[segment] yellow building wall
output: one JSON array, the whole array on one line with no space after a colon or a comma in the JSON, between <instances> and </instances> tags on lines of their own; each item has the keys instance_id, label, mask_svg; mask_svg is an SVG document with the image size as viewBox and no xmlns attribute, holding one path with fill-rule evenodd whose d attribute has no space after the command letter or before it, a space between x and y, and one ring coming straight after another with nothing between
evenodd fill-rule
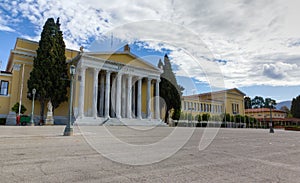
<instances>
[{"instance_id":1,"label":"yellow building wall","mask_svg":"<svg viewBox=\"0 0 300 183\"><path fill-rule=\"evenodd\" d=\"M33 57L29 56L19 55L11 52L11 58L13 62L13 65L20 64L21 66L19 70L15 69L12 69L12 80L9 87L10 93L10 98L8 104L9 104L7 109L10 111L15 104L20 101L21 87L22 79L23 65L25 66L24 69L23 90L22 93L22 105L26 106L27 111L23 114L29 115L31 112L32 101L27 98L27 94L28 90L27 85L27 80L29 79L30 75L33 65ZM15 46L15 50L29 53L30 54L36 54L36 50L38 47L38 43L18 38ZM58 108L54 110L54 115L59 116L66 116L68 113L68 101L61 104ZM76 56L78 52L70 50L66 50L66 57L69 59ZM38 116L40 115L40 105L39 101L35 100L35 107L34 114ZM48 101L46 101L45 106L45 118L47 114L47 105Z\"/></svg>"},{"instance_id":2,"label":"yellow building wall","mask_svg":"<svg viewBox=\"0 0 300 183\"><path fill-rule=\"evenodd\" d=\"M18 38L15 46L15 50L24 51L32 53L36 53L37 47L38 49L38 44L35 42L22 39Z\"/></svg>"},{"instance_id":3,"label":"yellow building wall","mask_svg":"<svg viewBox=\"0 0 300 183\"><path fill-rule=\"evenodd\" d=\"M241 96L231 95L233 94L227 94L226 101L226 113L233 114L232 104L238 104L239 108L239 113L237 114L244 115L245 115L244 104L243 96L241 99Z\"/></svg>"},{"instance_id":4,"label":"yellow building wall","mask_svg":"<svg viewBox=\"0 0 300 183\"><path fill-rule=\"evenodd\" d=\"M5 74L0 74L0 80L8 81L9 82L8 87L8 94L9 94L8 96L0 95L0 115L7 115L9 113L9 109L8 107L10 103L10 99L11 95L10 96L11 91L12 77L12 76Z\"/></svg>"},{"instance_id":5,"label":"yellow building wall","mask_svg":"<svg viewBox=\"0 0 300 183\"><path fill-rule=\"evenodd\" d=\"M265 112L267 111L264 111L260 112L246 112L246 115L250 117L253 117L257 119L260 118L260 119L265 118L270 118L270 113L269 111ZM281 112L273 111L272 112L272 118L285 118L286 116L286 114Z\"/></svg>"}]
</instances>

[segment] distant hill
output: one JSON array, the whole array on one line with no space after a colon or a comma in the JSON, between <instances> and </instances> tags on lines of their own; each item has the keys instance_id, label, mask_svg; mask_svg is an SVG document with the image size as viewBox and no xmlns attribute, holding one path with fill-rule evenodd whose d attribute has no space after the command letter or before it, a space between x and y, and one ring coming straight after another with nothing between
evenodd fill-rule
<instances>
[{"instance_id":1,"label":"distant hill","mask_svg":"<svg viewBox=\"0 0 300 183\"><path fill-rule=\"evenodd\" d=\"M279 103L276 105L277 110L278 109L279 109L284 106L287 106L290 110L292 101L284 101Z\"/></svg>"}]
</instances>

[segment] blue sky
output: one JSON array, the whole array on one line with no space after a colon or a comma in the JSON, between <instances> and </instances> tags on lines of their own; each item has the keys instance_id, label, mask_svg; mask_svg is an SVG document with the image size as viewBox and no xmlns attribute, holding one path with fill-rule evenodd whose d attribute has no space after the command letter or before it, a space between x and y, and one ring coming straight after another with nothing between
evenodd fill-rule
<instances>
[{"instance_id":1,"label":"blue sky","mask_svg":"<svg viewBox=\"0 0 300 183\"><path fill-rule=\"evenodd\" d=\"M132 52L155 65L167 53L170 58L177 76L178 82L186 88L184 95L192 94L227 88L237 87L252 98L257 95L274 98L278 101L290 100L300 94L300 25L298 19L300 13L297 8L300 4L295 0L276 0L272 1L260 0L247 1L243 0L230 0L223 2L216 0L198 1L188 0L184 1L168 0L162 2L158 0L148 1L99 0L86 0L84 4L79 0L69 2L61 0L54 1L40 0L2 0L0 4L0 58L3 70L6 65L10 51L14 46L17 37L38 41L42 27L47 18L51 17L55 18L60 17L61 27L64 33L64 39L68 48L77 49L81 46L90 51L112 50L111 40L113 36L113 47L118 48L127 43L131 44Z\"/></svg>"}]
</instances>

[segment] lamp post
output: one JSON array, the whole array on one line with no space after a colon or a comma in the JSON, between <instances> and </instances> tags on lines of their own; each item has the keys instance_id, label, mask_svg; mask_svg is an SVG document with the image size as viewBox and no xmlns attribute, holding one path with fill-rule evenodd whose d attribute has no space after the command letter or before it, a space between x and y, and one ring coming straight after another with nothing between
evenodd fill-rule
<instances>
[{"instance_id":1,"label":"lamp post","mask_svg":"<svg viewBox=\"0 0 300 183\"><path fill-rule=\"evenodd\" d=\"M192 111L195 109L191 107L192 108L189 108L187 109L191 111L191 125L189 125L189 122L187 126L192 126L192 118L193 114L192 116Z\"/></svg>"},{"instance_id":2,"label":"lamp post","mask_svg":"<svg viewBox=\"0 0 300 183\"><path fill-rule=\"evenodd\" d=\"M270 109L270 125L269 123L270 131L268 132L273 133L274 133L273 125L272 120L272 102L269 103Z\"/></svg>"},{"instance_id":3,"label":"lamp post","mask_svg":"<svg viewBox=\"0 0 300 183\"><path fill-rule=\"evenodd\" d=\"M69 107L69 117L68 122L65 128L64 135L65 136L72 136L73 134L72 116L73 96L73 82L74 76L76 72L76 69L74 65L71 65L70 68L70 91L69 102L70 100Z\"/></svg>"},{"instance_id":4,"label":"lamp post","mask_svg":"<svg viewBox=\"0 0 300 183\"><path fill-rule=\"evenodd\" d=\"M35 98L36 90L34 87L32 90L33 99L32 97L32 108L31 117L30 126L34 126L34 102Z\"/></svg>"}]
</instances>

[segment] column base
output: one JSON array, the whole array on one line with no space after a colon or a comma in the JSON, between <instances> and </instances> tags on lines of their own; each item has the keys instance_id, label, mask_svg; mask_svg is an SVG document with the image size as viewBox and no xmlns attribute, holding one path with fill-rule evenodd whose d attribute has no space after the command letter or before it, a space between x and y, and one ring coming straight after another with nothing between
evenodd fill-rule
<instances>
[{"instance_id":1,"label":"column base","mask_svg":"<svg viewBox=\"0 0 300 183\"><path fill-rule=\"evenodd\" d=\"M64 136L73 136L74 135L73 130L73 128L67 127L66 127L64 131Z\"/></svg>"}]
</instances>

